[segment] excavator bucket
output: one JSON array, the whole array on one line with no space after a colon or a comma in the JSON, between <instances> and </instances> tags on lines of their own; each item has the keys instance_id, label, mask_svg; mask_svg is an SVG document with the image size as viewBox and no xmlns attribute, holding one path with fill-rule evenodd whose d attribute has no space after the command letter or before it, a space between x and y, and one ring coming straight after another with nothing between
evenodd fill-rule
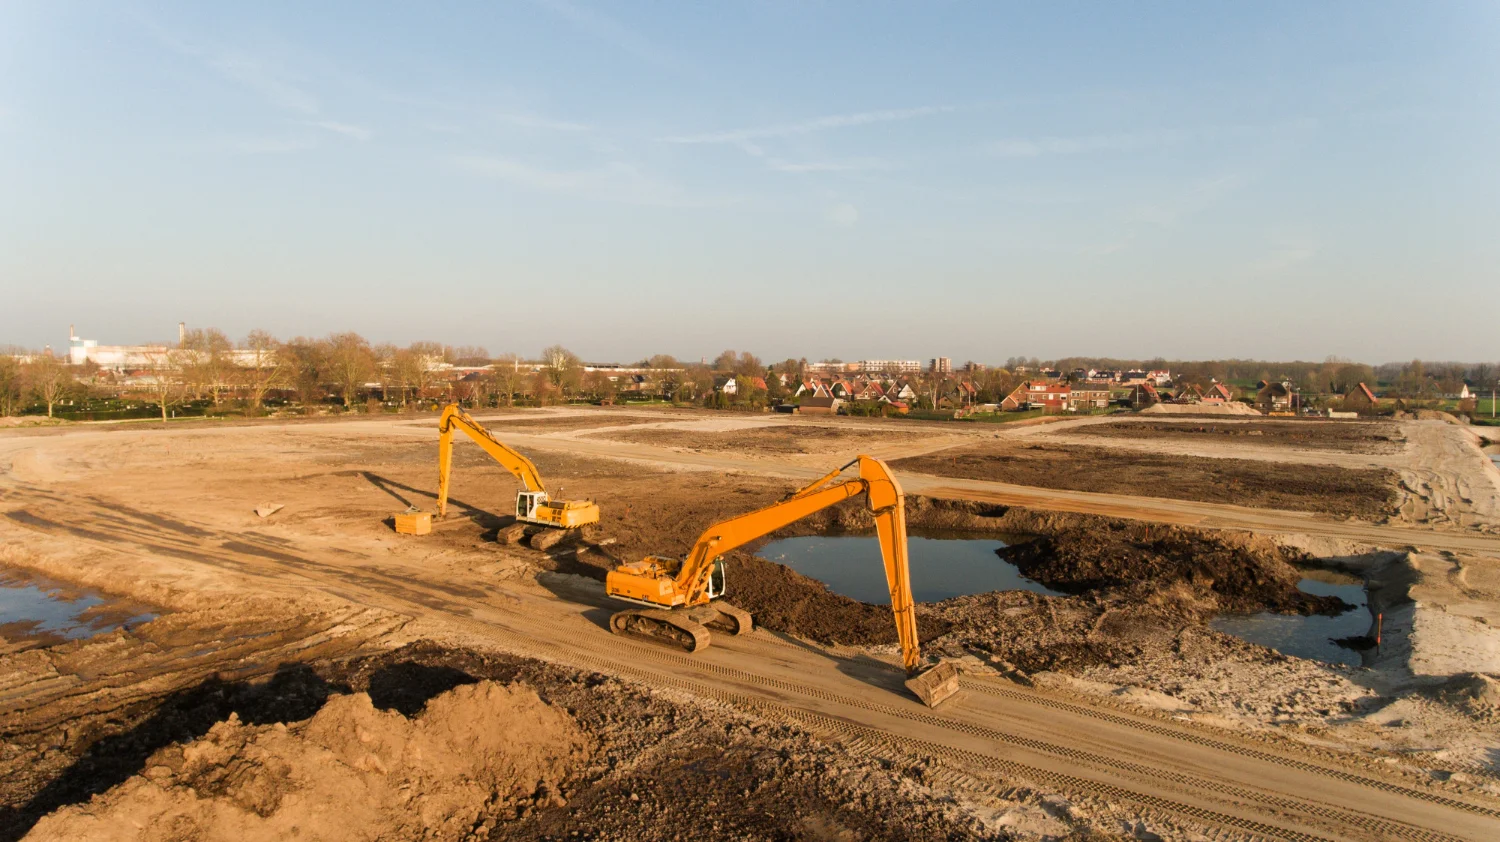
<instances>
[{"instance_id":1,"label":"excavator bucket","mask_svg":"<svg viewBox=\"0 0 1500 842\"><path fill-rule=\"evenodd\" d=\"M929 707L936 707L957 693L959 689L958 671L949 661L940 663L918 673L905 682L907 688Z\"/></svg>"}]
</instances>

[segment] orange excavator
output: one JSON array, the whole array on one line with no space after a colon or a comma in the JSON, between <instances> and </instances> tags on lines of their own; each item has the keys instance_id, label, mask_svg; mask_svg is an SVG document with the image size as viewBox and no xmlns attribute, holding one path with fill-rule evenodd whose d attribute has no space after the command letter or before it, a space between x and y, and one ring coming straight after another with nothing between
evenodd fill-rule
<instances>
[{"instance_id":1,"label":"orange excavator","mask_svg":"<svg viewBox=\"0 0 1500 842\"><path fill-rule=\"evenodd\" d=\"M536 466L526 457L498 440L456 404L450 404L444 409L439 422L439 467L438 518L445 517L451 476L453 433L455 429L464 432L487 453L521 481L525 488L517 493L516 520L523 522L570 529L597 522L601 514L598 505L590 500L556 501L550 499Z\"/></svg>"},{"instance_id":2,"label":"orange excavator","mask_svg":"<svg viewBox=\"0 0 1500 842\"><path fill-rule=\"evenodd\" d=\"M670 640L692 653L710 645L712 628L738 635L752 630L751 614L720 599L727 585L722 555L825 508L862 494L875 520L909 689L928 706L937 706L958 691L957 670L948 662L924 669L919 646L910 577L903 490L882 460L862 455L773 505L714 524L702 533L685 559L655 556L617 566L606 575L607 595L640 606L616 612L609 621L613 633ZM858 464L859 477L835 482L846 469Z\"/></svg>"}]
</instances>

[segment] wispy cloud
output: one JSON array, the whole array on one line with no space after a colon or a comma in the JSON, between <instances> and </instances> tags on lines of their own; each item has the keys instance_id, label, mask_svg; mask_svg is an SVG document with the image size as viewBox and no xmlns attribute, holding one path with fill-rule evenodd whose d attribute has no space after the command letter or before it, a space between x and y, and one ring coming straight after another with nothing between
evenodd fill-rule
<instances>
[{"instance_id":1,"label":"wispy cloud","mask_svg":"<svg viewBox=\"0 0 1500 842\"><path fill-rule=\"evenodd\" d=\"M562 18L579 30L593 37L608 43L642 61L664 68L676 68L678 62L647 39L604 14L566 0L533 0L536 4L545 8Z\"/></svg>"},{"instance_id":2,"label":"wispy cloud","mask_svg":"<svg viewBox=\"0 0 1500 842\"><path fill-rule=\"evenodd\" d=\"M454 157L452 161L459 169L477 176L509 183L538 191L572 196L592 200L644 206L675 207L705 206L724 203L698 200L687 195L680 187L652 178L635 165L620 161L611 162L599 168L572 170L549 169L507 157L475 155Z\"/></svg>"},{"instance_id":3,"label":"wispy cloud","mask_svg":"<svg viewBox=\"0 0 1500 842\"><path fill-rule=\"evenodd\" d=\"M1009 138L989 145L988 150L991 154L1001 157L1036 157L1046 155L1068 155L1090 153L1151 149L1180 144L1190 139L1189 133L1171 130L1067 137Z\"/></svg>"},{"instance_id":4,"label":"wispy cloud","mask_svg":"<svg viewBox=\"0 0 1500 842\"><path fill-rule=\"evenodd\" d=\"M593 127L587 124L558 119L542 115L524 112L490 112L490 116L499 122L519 128L566 132L591 132Z\"/></svg>"},{"instance_id":5,"label":"wispy cloud","mask_svg":"<svg viewBox=\"0 0 1500 842\"><path fill-rule=\"evenodd\" d=\"M361 141L368 141L373 134L366 128L328 118L319 98L296 80L295 75L272 62L236 47L194 42L168 32L160 27L153 27L156 37L172 51L197 61L212 72L258 96L273 108L302 117L306 125ZM313 147L317 144L298 140L284 142L274 139L267 141L250 141L250 145L263 144L271 151L291 151Z\"/></svg>"},{"instance_id":6,"label":"wispy cloud","mask_svg":"<svg viewBox=\"0 0 1500 842\"><path fill-rule=\"evenodd\" d=\"M362 142L369 140L372 135L368 129L355 125L342 123L330 120L321 120L317 121L309 121L309 125L337 134L353 138Z\"/></svg>"},{"instance_id":7,"label":"wispy cloud","mask_svg":"<svg viewBox=\"0 0 1500 842\"><path fill-rule=\"evenodd\" d=\"M741 143L759 139L788 137L848 127L910 120L955 111L954 106L923 106L914 108L882 110L830 115L797 122L697 134L669 136L662 139L667 142L682 144L706 144Z\"/></svg>"},{"instance_id":8,"label":"wispy cloud","mask_svg":"<svg viewBox=\"0 0 1500 842\"><path fill-rule=\"evenodd\" d=\"M263 155L286 154L312 149L318 145L315 138L309 137L276 137L242 138L231 141L230 147L235 153L247 155Z\"/></svg>"},{"instance_id":9,"label":"wispy cloud","mask_svg":"<svg viewBox=\"0 0 1500 842\"><path fill-rule=\"evenodd\" d=\"M858 209L850 203L842 203L829 209L826 215L828 220L837 227L848 229L856 225L860 216Z\"/></svg>"},{"instance_id":10,"label":"wispy cloud","mask_svg":"<svg viewBox=\"0 0 1500 842\"><path fill-rule=\"evenodd\" d=\"M769 154L760 145L747 141L737 144L746 154L765 162L766 168L772 171L787 173L820 173L857 172L890 169L889 163L883 159L870 157L840 160L792 162Z\"/></svg>"},{"instance_id":11,"label":"wispy cloud","mask_svg":"<svg viewBox=\"0 0 1500 842\"><path fill-rule=\"evenodd\" d=\"M1300 242L1279 244L1259 259L1251 263L1248 268L1252 273L1262 275L1273 275L1282 273L1298 265L1314 259L1319 254L1320 248L1316 243Z\"/></svg>"}]
</instances>

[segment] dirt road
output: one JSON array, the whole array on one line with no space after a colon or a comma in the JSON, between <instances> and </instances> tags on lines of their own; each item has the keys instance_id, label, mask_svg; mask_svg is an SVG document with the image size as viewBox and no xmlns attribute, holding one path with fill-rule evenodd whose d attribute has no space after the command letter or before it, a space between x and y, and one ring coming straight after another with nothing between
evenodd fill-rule
<instances>
[{"instance_id":1,"label":"dirt road","mask_svg":"<svg viewBox=\"0 0 1500 842\"><path fill-rule=\"evenodd\" d=\"M1061 794L1084 812L1219 838L1489 840L1500 823L1500 797L1456 778L1444 781L1352 756L1126 710L1057 691L1020 686L980 672L964 676L962 696L932 711L905 696L893 658L812 644L760 630L744 638L717 637L713 647L694 656L608 634L604 624L612 608L594 581L560 574L534 575L527 550L481 545L467 555L395 538L376 525L392 503L378 493L360 500L329 500L321 487L301 479L357 470L373 447L425 455L434 438L430 420L381 422L70 431L48 436L0 436L0 544L38 555L10 560L180 610L232 607L252 594L262 614L279 602L305 622L276 636L262 654L253 631L224 624L167 647L165 639L152 644L158 662L143 673L124 642L104 641L86 664L41 659L0 688L10 721L44 726L69 705L123 706L142 688L172 686L179 654L208 670L215 657L249 671L308 654L345 651L378 637L391 642L427 638L454 645L495 649L607 674L799 726L856 754L881 758L902 768L925 761L929 779L978 804L1024 789ZM1180 523L1328 535L1372 543L1500 551L1500 539L1471 533L1346 523L1294 513L905 475L907 492ZM734 471L800 479L818 476L843 456L837 444L818 454L747 458L592 438L571 423L557 433L511 432L505 438L523 449L599 456L683 471ZM289 511L264 525L248 513L250 502L272 493ZM879 455L908 455L920 445L903 439L889 444L861 440Z\"/></svg>"}]
</instances>

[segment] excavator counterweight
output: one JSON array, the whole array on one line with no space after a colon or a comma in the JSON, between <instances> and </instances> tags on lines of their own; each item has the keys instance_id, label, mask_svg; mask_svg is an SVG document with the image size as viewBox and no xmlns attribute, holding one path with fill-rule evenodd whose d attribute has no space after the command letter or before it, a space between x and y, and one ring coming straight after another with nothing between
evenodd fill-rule
<instances>
[{"instance_id":1,"label":"excavator counterweight","mask_svg":"<svg viewBox=\"0 0 1500 842\"><path fill-rule=\"evenodd\" d=\"M617 566L606 575L606 591L610 597L640 606L616 612L610 619L612 632L661 639L693 652L710 645L712 628L743 635L753 629L751 614L720 599L727 588L723 554L820 510L862 494L875 519L909 689L927 706L937 706L959 691L956 668L946 663L924 669L920 653L910 577L903 492L885 462L863 455L773 505L714 524L701 535L685 559L654 556ZM834 482L845 469L858 464L859 478Z\"/></svg>"},{"instance_id":2,"label":"excavator counterweight","mask_svg":"<svg viewBox=\"0 0 1500 842\"><path fill-rule=\"evenodd\" d=\"M515 516L521 522L571 529L598 522L600 514L597 504L590 500L556 501L549 498L537 468L528 458L501 442L456 404L450 404L444 410L439 422L439 468L438 519L445 517L451 476L453 430L461 430L498 462L522 482L524 489L518 492Z\"/></svg>"}]
</instances>

